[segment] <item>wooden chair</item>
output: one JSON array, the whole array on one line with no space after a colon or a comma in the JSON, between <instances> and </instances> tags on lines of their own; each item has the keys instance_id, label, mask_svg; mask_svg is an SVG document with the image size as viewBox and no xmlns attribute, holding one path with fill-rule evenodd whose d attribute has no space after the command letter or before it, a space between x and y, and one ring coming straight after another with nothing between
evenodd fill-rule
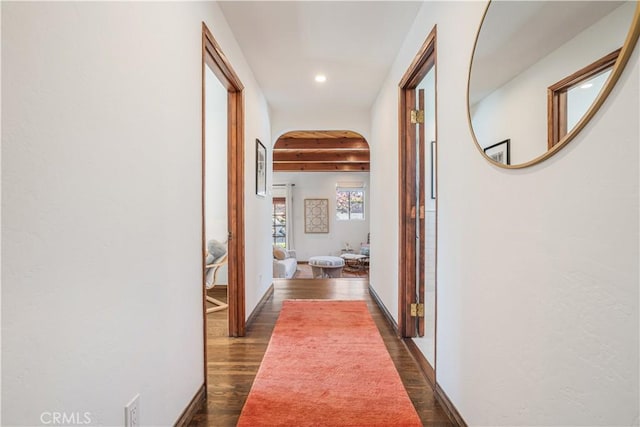
<instances>
[{"instance_id":1,"label":"wooden chair","mask_svg":"<svg viewBox=\"0 0 640 427\"><path fill-rule=\"evenodd\" d=\"M226 253L217 259L216 259L214 263L208 264L205 267L205 292L209 289L213 289L217 282L217 276L219 271L221 267L227 264L228 258L228 254ZM206 296L206 301L214 305L214 306L206 309L207 314L223 310L228 308L228 304L218 299L209 296L205 294ZM211 274L212 280L208 287L206 278Z\"/></svg>"}]
</instances>

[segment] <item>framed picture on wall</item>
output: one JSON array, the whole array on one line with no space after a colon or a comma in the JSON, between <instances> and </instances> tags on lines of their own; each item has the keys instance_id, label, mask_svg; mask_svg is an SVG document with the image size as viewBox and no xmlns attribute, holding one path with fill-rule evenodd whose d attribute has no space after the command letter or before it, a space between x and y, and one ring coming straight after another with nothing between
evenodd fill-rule
<instances>
[{"instance_id":1,"label":"framed picture on wall","mask_svg":"<svg viewBox=\"0 0 640 427\"><path fill-rule=\"evenodd\" d=\"M256 138L256 195L261 197L265 197L266 195L266 147Z\"/></svg>"},{"instance_id":2,"label":"framed picture on wall","mask_svg":"<svg viewBox=\"0 0 640 427\"><path fill-rule=\"evenodd\" d=\"M493 160L498 163L510 165L510 138L485 148L484 149L485 154Z\"/></svg>"},{"instance_id":3,"label":"framed picture on wall","mask_svg":"<svg viewBox=\"0 0 640 427\"><path fill-rule=\"evenodd\" d=\"M328 199L304 199L304 211L305 233L329 233L329 207Z\"/></svg>"}]
</instances>

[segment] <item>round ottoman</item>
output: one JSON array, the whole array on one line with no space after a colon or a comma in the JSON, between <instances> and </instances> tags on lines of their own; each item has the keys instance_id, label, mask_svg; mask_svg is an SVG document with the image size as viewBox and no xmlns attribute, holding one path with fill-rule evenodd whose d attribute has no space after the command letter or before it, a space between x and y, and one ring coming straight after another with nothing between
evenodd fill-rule
<instances>
[{"instance_id":1,"label":"round ottoman","mask_svg":"<svg viewBox=\"0 0 640 427\"><path fill-rule=\"evenodd\" d=\"M344 261L342 258L333 256L315 256L309 258L308 264L312 267L313 279L326 277L333 278L337 278L341 277L343 266L344 268Z\"/></svg>"}]
</instances>

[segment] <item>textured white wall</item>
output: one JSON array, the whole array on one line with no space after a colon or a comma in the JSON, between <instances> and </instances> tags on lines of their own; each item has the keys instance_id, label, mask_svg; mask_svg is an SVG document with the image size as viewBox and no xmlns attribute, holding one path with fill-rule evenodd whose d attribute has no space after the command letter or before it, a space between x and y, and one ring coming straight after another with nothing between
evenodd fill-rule
<instances>
[{"instance_id":1,"label":"textured white wall","mask_svg":"<svg viewBox=\"0 0 640 427\"><path fill-rule=\"evenodd\" d=\"M270 137L266 105L219 9L214 3L2 3L2 188L2 304L2 383L3 425L39 425L42 411L90 412L93 425L123 425L123 406L139 392L142 425L172 425L203 382L201 251L201 21L206 22L246 86L247 182L253 182L253 139ZM247 312L251 310L270 282L269 227L257 231L253 223L247 224L247 248L266 247L256 255L247 249ZM269 203L248 193L246 210L268 221ZM266 278L262 283L252 280L261 270Z\"/></svg>"},{"instance_id":2,"label":"textured white wall","mask_svg":"<svg viewBox=\"0 0 640 427\"><path fill-rule=\"evenodd\" d=\"M278 184L289 183L296 184L293 190L294 238L294 246L298 260L307 261L311 256L324 255L339 256L347 241L355 251L359 250L361 243L366 243L370 217L369 200L370 189L369 180L369 173L365 172L334 173L328 172L309 172L303 173L275 172L273 182ZM365 219L346 221L336 219L336 186L337 182L365 182ZM327 198L329 202L329 234L308 234L304 232L304 198Z\"/></svg>"},{"instance_id":3,"label":"textured white wall","mask_svg":"<svg viewBox=\"0 0 640 427\"><path fill-rule=\"evenodd\" d=\"M397 320L398 314L398 238L398 184L398 108L398 80L394 83L388 79L381 89L371 113L370 164L370 180L373 190L370 196L370 209L373 215L370 219L371 243L370 282L393 317Z\"/></svg>"},{"instance_id":4,"label":"textured white wall","mask_svg":"<svg viewBox=\"0 0 640 427\"><path fill-rule=\"evenodd\" d=\"M619 83L596 116L573 142L552 158L539 165L522 170L504 170L491 166L479 153L470 134L466 113L467 75L474 39L486 4L479 2L425 2L372 109L372 187L380 193L372 194L372 236L386 235L386 241L397 242L396 221L377 222L377 218L397 219L397 203L388 196L383 202L376 194L394 195L397 187L397 84L431 29L438 24L438 101L439 175L437 380L469 425L628 425L638 423L639 171L639 63L637 47ZM397 312L397 267L385 269L378 258L395 259L397 248L374 245L371 268L378 279L372 284L394 316ZM385 170L385 179L374 171Z\"/></svg>"}]
</instances>

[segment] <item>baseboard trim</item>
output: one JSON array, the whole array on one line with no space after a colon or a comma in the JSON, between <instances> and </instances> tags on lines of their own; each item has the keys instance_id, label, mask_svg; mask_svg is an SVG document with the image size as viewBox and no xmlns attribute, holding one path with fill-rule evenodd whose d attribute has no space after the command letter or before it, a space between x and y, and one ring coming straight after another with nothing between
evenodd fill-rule
<instances>
[{"instance_id":1,"label":"baseboard trim","mask_svg":"<svg viewBox=\"0 0 640 427\"><path fill-rule=\"evenodd\" d=\"M440 386L435 379L435 372L417 345L412 338L404 338L403 342L410 353L418 365L421 373L423 376L433 389L436 399L441 405L449 418L457 427L467 427L466 423L458 411L444 391Z\"/></svg>"},{"instance_id":2,"label":"baseboard trim","mask_svg":"<svg viewBox=\"0 0 640 427\"><path fill-rule=\"evenodd\" d=\"M441 403L450 419L459 427L467 427L467 424L449 398L444 391L436 381L436 387L435 391L437 400Z\"/></svg>"},{"instance_id":3,"label":"baseboard trim","mask_svg":"<svg viewBox=\"0 0 640 427\"><path fill-rule=\"evenodd\" d=\"M436 386L435 371L422 352L412 338L402 338L403 342L405 346L418 365L421 372L434 391Z\"/></svg>"},{"instance_id":4,"label":"baseboard trim","mask_svg":"<svg viewBox=\"0 0 640 427\"><path fill-rule=\"evenodd\" d=\"M391 325L394 331L396 336L399 336L399 329L397 323L385 306L379 296L369 283L368 289L370 294L384 315L389 324Z\"/></svg>"},{"instance_id":5,"label":"baseboard trim","mask_svg":"<svg viewBox=\"0 0 640 427\"><path fill-rule=\"evenodd\" d=\"M196 412L206 403L206 391L205 384L202 384L187 407L185 409L174 425L174 427L183 427L188 426Z\"/></svg>"},{"instance_id":6,"label":"baseboard trim","mask_svg":"<svg viewBox=\"0 0 640 427\"><path fill-rule=\"evenodd\" d=\"M251 313L247 319L246 324L247 328L255 319L255 318L260 311L264 305L267 299L273 294L274 290L274 284L272 283L258 303Z\"/></svg>"}]
</instances>

